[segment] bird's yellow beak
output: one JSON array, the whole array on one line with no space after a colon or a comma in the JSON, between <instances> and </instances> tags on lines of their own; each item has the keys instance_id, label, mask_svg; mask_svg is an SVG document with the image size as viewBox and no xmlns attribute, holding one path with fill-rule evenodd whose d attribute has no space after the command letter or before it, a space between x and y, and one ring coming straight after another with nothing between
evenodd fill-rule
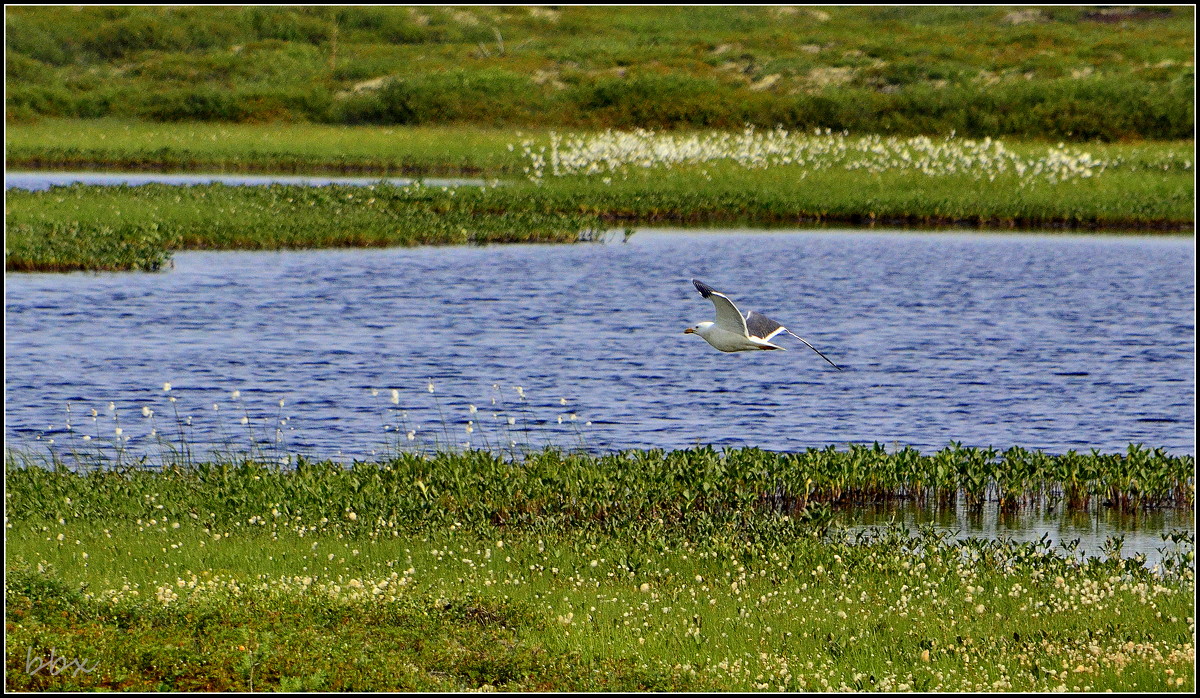
<instances>
[{"instance_id":1,"label":"bird's yellow beak","mask_svg":"<svg viewBox=\"0 0 1200 698\"><path fill-rule=\"evenodd\" d=\"M695 333L695 330L691 328L689 328L684 330L684 334L688 334Z\"/></svg>"}]
</instances>

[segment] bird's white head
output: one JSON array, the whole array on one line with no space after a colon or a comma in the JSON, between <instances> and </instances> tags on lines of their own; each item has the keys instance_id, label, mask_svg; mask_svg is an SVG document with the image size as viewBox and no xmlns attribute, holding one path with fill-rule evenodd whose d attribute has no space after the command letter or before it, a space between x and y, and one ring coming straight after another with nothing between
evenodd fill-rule
<instances>
[{"instance_id":1,"label":"bird's white head","mask_svg":"<svg viewBox=\"0 0 1200 698\"><path fill-rule=\"evenodd\" d=\"M699 323L693 327L684 330L685 334L697 334L704 336L709 329L713 327L716 323L709 321Z\"/></svg>"}]
</instances>

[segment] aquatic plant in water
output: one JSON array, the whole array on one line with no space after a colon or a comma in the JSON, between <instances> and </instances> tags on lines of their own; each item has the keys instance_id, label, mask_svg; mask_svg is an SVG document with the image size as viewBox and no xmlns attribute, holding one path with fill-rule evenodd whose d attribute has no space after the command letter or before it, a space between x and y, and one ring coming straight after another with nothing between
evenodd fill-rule
<instances>
[{"instance_id":1,"label":"aquatic plant in water","mask_svg":"<svg viewBox=\"0 0 1200 698\"><path fill-rule=\"evenodd\" d=\"M960 496L969 510L994 501L1006 512L1045 502L1072 510L1108 508L1124 511L1192 506L1195 500L1194 458L1131 444L1125 454L1079 453L1050 454L1013 447L1004 451L954 444L925 455L914 449L853 444L779 453L754 448L624 451L612 453L590 452L576 412L566 412L567 399L532 405L530 392L518 385L508 392L495 383L490 411L474 402L444 405L431 378L412 394L397 388L370 389L371 396L381 400L382 447L369 453L374 464L356 460L352 473L375 472L398 488L388 502L422 504L431 496L460 516L536 521L540 516L563 517L587 525L647 516L677 519L738 517L763 510L796 517L824 516L829 507L904 500L940 507L955 507ZM163 392L174 415L174 435L160 431L155 416L160 403L139 403L143 424L123 420L115 401L103 412L91 409L93 435L75 430L68 407L67 430L39 437L36 450L8 450L9 467L29 465L86 472L125 471L128 467L165 469L300 467L313 459L289 443L298 414L285 413L286 396L266 395L267 407L241 399L241 391L232 392L234 409L204 411L196 418L176 400L181 388L167 383ZM419 500L401 491L413 481L423 482ZM505 404L505 393L517 396L515 404ZM344 466L327 460L332 473Z\"/></svg>"}]
</instances>

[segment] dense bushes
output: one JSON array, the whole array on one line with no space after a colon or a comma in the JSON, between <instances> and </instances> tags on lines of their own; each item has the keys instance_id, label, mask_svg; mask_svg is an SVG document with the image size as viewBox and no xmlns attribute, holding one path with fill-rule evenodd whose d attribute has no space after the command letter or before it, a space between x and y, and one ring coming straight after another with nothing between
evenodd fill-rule
<instances>
[{"instance_id":1,"label":"dense bushes","mask_svg":"<svg viewBox=\"0 0 1200 698\"><path fill-rule=\"evenodd\" d=\"M464 122L493 125L539 122L538 114L553 98L538 93L537 87L525 76L501 70L486 70L476 72L458 71L392 79L377 90L355 95L336 104L329 115L331 121L349 124L388 124L411 125Z\"/></svg>"},{"instance_id":2,"label":"dense bushes","mask_svg":"<svg viewBox=\"0 0 1200 698\"><path fill-rule=\"evenodd\" d=\"M583 115L597 126L626 128L695 127L739 127L747 121L755 121L749 110L739 103L740 89L715 80L675 74L635 74L627 77L603 78L577 88L573 97L575 112Z\"/></svg>"},{"instance_id":3,"label":"dense bushes","mask_svg":"<svg viewBox=\"0 0 1200 698\"><path fill-rule=\"evenodd\" d=\"M939 88L921 84L888 93L852 88L793 95L748 92L737 85L683 75L646 74L590 80L561 91L543 88L522 75L502 70L456 71L391 79L378 89L339 96L323 85L249 86L229 90L205 83L143 92L124 85L81 89L48 80L33 84L19 77L40 72L43 65L22 57L10 62L7 118L125 116L160 121L264 122L277 120L351 124L410 125L469 123L492 126L560 126L594 128L739 128L748 123L761 127L820 128L887 135L950 134L972 137L1020 136L1053 139L1114 141L1134 136L1158 139L1185 139L1193 137L1194 107L1191 84L1181 80L1165 85L1117 79L1063 79L1032 84L1020 82L994 87L962 86Z\"/></svg>"},{"instance_id":4,"label":"dense bushes","mask_svg":"<svg viewBox=\"0 0 1200 698\"><path fill-rule=\"evenodd\" d=\"M6 14L7 118L125 116L160 121L249 121L294 120L348 124L476 124L498 126L617 128L739 128L745 124L901 135L1015 136L1062 139L1192 138L1194 124L1191 10L1186 8L1123 14L1087 12L1077 8L1012 12L1004 8L835 8L817 13L780 8L445 8L428 7L169 7L14 7ZM977 39L968 45L955 39L968 31Z\"/></svg>"}]
</instances>

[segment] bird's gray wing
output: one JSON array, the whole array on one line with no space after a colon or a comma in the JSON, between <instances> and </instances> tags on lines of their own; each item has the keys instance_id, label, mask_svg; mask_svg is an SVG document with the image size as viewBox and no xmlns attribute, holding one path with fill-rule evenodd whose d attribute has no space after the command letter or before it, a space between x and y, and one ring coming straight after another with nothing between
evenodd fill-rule
<instances>
[{"instance_id":1,"label":"bird's gray wing","mask_svg":"<svg viewBox=\"0 0 1200 698\"><path fill-rule=\"evenodd\" d=\"M692 279L693 283L703 297L713 302L716 310L716 324L719 328L748 337L746 320L730 299L702 282Z\"/></svg>"},{"instance_id":2,"label":"bird's gray wing","mask_svg":"<svg viewBox=\"0 0 1200 698\"><path fill-rule=\"evenodd\" d=\"M756 337L765 341L769 341L773 337L786 330L786 328L762 314L752 310L746 317L745 321L749 336Z\"/></svg>"}]
</instances>

